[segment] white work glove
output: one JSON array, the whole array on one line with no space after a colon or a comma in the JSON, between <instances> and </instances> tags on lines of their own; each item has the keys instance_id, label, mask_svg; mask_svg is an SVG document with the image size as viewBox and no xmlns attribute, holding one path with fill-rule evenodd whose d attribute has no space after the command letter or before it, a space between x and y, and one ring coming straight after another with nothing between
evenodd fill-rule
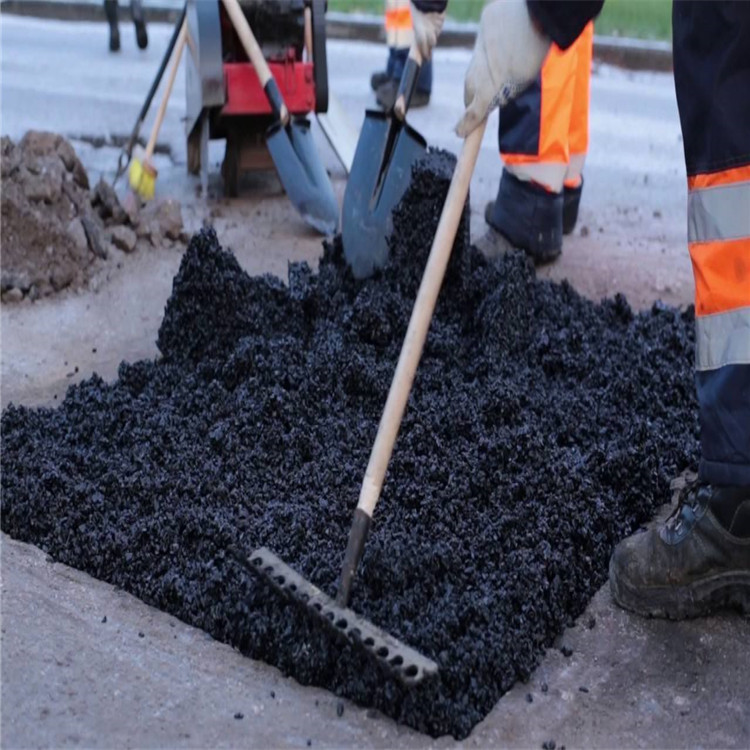
<instances>
[{"instance_id":1,"label":"white work glove","mask_svg":"<svg viewBox=\"0 0 750 750\"><path fill-rule=\"evenodd\" d=\"M443 26L445 18L445 12L423 12L416 7L413 2L410 3L411 9L412 24L415 41L423 60L428 60L436 43Z\"/></svg>"},{"instance_id":2,"label":"white work glove","mask_svg":"<svg viewBox=\"0 0 750 750\"><path fill-rule=\"evenodd\" d=\"M551 43L550 39L536 29L529 14L525 0L497 0L484 7L481 17L473 55L465 78L464 95L466 111L456 127L456 134L465 138L498 106L502 107L535 79L541 68Z\"/></svg>"}]
</instances>

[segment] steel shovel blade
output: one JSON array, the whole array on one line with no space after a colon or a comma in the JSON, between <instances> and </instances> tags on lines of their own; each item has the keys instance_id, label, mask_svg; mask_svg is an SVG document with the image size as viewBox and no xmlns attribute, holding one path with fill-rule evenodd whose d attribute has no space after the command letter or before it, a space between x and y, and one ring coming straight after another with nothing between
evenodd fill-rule
<instances>
[{"instance_id":1,"label":"steel shovel blade","mask_svg":"<svg viewBox=\"0 0 750 750\"><path fill-rule=\"evenodd\" d=\"M332 235L337 231L339 224L339 208L330 179L323 166L313 140L309 121L304 118L295 118L285 127L279 122L271 126L266 133L266 143L283 187L292 203L308 223L323 235Z\"/></svg>"},{"instance_id":2,"label":"steel shovel blade","mask_svg":"<svg viewBox=\"0 0 750 750\"><path fill-rule=\"evenodd\" d=\"M366 278L386 263L389 251L388 238L392 229L392 211L402 197L411 179L412 164L426 152L426 140L406 123L389 114L368 109L359 139L344 197L342 212L342 239L345 256L356 279Z\"/></svg>"}]
</instances>

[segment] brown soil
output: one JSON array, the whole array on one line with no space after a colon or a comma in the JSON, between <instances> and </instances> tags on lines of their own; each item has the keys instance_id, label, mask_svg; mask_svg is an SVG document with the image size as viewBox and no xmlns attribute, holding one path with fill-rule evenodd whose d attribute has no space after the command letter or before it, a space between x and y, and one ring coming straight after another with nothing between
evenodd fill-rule
<instances>
[{"instance_id":1,"label":"brown soil","mask_svg":"<svg viewBox=\"0 0 750 750\"><path fill-rule=\"evenodd\" d=\"M118 261L118 255L135 251L144 240L155 246L181 239L182 222L179 204L172 201L153 202L140 210L138 206L128 213L120 203L113 189L102 180L91 190L87 173L70 143L59 134L29 130L17 145L8 137L2 137L2 217L1 232L2 258L0 284L3 302L19 301L26 297L34 299L66 289L84 286L101 269Z\"/></svg>"}]
</instances>

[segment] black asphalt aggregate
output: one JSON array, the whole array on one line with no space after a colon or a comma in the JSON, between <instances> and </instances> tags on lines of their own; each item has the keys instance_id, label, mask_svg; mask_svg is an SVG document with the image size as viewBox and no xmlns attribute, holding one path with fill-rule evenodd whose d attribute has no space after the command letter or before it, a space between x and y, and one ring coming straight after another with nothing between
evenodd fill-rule
<instances>
[{"instance_id":1,"label":"black asphalt aggregate","mask_svg":"<svg viewBox=\"0 0 750 750\"><path fill-rule=\"evenodd\" d=\"M2 414L2 530L37 545L54 558L122 588L305 683L318 684L426 732L464 737L516 680L528 678L541 656L605 581L613 544L648 521L668 496L669 479L698 459L698 427L693 376L694 314L657 305L636 315L621 296L595 305L566 285L541 281L520 253L489 262L470 246L465 213L354 590L351 608L439 663L439 679L408 691L352 646L344 646L238 566L229 550L251 551L262 544L333 596L353 509L450 177L453 158L434 152L415 167L413 183L395 214L390 264L375 278L357 283L346 268L339 243L328 244L317 274L303 264L290 265L288 286L272 276L249 277L208 228L195 236L184 256L157 340L162 359L121 365L117 382L106 384L97 375L71 389L56 409L9 406Z\"/></svg>"}]
</instances>

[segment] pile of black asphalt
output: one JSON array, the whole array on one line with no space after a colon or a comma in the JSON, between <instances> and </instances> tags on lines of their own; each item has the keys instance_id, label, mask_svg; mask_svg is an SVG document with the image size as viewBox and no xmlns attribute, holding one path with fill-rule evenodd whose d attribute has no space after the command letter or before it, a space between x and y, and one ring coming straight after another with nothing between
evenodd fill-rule
<instances>
[{"instance_id":1,"label":"pile of black asphalt","mask_svg":"<svg viewBox=\"0 0 750 750\"><path fill-rule=\"evenodd\" d=\"M120 365L118 380L106 384L97 375L72 388L56 409L9 406L2 415L2 530L45 550L52 558L104 579L294 677L377 709L424 732L464 737L517 680L527 678L543 654L605 581L614 544L646 523L667 499L670 478L698 461L698 426L692 369L694 313L661 306L635 314L622 296L595 305L567 285L539 280L521 253L488 262L468 241L468 211L464 216L354 590L352 609L439 663L439 677L408 690L353 646L343 645L238 565L231 551L267 546L309 580L333 596L354 506L454 163L445 153L432 153L416 165L412 185L395 213L390 262L375 278L359 282L349 274L338 241L327 245L317 273L304 264L290 265L288 284L269 276L249 277L208 228L193 237L176 277L158 337L161 359Z\"/></svg>"}]
</instances>

